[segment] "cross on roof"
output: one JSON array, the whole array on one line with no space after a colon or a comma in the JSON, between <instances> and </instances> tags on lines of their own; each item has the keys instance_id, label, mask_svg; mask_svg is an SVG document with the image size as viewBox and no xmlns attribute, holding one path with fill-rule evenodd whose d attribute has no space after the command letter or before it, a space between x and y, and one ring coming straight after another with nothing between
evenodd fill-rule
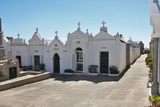
<instances>
[{"instance_id":1,"label":"cross on roof","mask_svg":"<svg viewBox=\"0 0 160 107\"><path fill-rule=\"evenodd\" d=\"M80 28L81 23L79 21L78 24L78 28Z\"/></svg>"},{"instance_id":2,"label":"cross on roof","mask_svg":"<svg viewBox=\"0 0 160 107\"><path fill-rule=\"evenodd\" d=\"M17 34L17 35L19 39L20 34Z\"/></svg>"},{"instance_id":3,"label":"cross on roof","mask_svg":"<svg viewBox=\"0 0 160 107\"><path fill-rule=\"evenodd\" d=\"M104 21L102 22L103 28L105 26L106 22Z\"/></svg>"},{"instance_id":4,"label":"cross on roof","mask_svg":"<svg viewBox=\"0 0 160 107\"><path fill-rule=\"evenodd\" d=\"M88 33L88 29L86 29L87 34Z\"/></svg>"},{"instance_id":5,"label":"cross on roof","mask_svg":"<svg viewBox=\"0 0 160 107\"><path fill-rule=\"evenodd\" d=\"M36 28L36 32L38 32L38 28Z\"/></svg>"},{"instance_id":6,"label":"cross on roof","mask_svg":"<svg viewBox=\"0 0 160 107\"><path fill-rule=\"evenodd\" d=\"M58 32L57 29L55 32L55 33L57 37Z\"/></svg>"}]
</instances>

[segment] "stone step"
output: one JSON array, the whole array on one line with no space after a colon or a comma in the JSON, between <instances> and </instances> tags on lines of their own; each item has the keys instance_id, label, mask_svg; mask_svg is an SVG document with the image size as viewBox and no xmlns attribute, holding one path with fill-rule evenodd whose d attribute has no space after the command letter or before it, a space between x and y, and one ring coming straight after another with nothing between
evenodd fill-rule
<instances>
[{"instance_id":1,"label":"stone step","mask_svg":"<svg viewBox=\"0 0 160 107\"><path fill-rule=\"evenodd\" d=\"M20 77L14 79L8 80L1 82L0 83L0 91L6 90L12 88L20 86L31 83L36 82L47 79L51 77L51 74L49 72L45 72L45 73L34 75L28 75Z\"/></svg>"}]
</instances>

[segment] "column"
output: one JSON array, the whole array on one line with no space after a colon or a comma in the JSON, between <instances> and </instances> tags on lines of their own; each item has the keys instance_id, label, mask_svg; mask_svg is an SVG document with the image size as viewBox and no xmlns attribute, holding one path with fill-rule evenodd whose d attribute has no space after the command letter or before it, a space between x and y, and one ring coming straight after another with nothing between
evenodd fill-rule
<instances>
[{"instance_id":1,"label":"column","mask_svg":"<svg viewBox=\"0 0 160 107\"><path fill-rule=\"evenodd\" d=\"M153 45L153 75L152 73L153 77L152 91L152 95L159 95L159 93L158 86L159 88L158 80L157 75L158 77L158 44L159 38L154 38L152 39Z\"/></svg>"}]
</instances>

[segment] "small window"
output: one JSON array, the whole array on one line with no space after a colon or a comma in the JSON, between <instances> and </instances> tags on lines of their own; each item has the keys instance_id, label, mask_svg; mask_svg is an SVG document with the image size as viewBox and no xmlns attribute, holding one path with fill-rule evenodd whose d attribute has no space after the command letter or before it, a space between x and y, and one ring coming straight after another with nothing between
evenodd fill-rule
<instances>
[{"instance_id":1,"label":"small window","mask_svg":"<svg viewBox=\"0 0 160 107\"><path fill-rule=\"evenodd\" d=\"M57 47L57 44L55 44L55 47Z\"/></svg>"}]
</instances>

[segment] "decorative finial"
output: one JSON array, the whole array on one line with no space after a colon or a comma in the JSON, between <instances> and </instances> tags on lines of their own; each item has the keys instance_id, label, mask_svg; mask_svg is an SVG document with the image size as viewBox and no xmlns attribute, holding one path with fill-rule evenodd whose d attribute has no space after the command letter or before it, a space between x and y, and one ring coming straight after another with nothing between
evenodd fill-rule
<instances>
[{"instance_id":1,"label":"decorative finial","mask_svg":"<svg viewBox=\"0 0 160 107\"><path fill-rule=\"evenodd\" d=\"M58 32L57 29L55 32L55 33L57 37Z\"/></svg>"},{"instance_id":2,"label":"decorative finial","mask_svg":"<svg viewBox=\"0 0 160 107\"><path fill-rule=\"evenodd\" d=\"M80 30L80 27L81 23L79 21L78 23L78 30Z\"/></svg>"},{"instance_id":3,"label":"decorative finial","mask_svg":"<svg viewBox=\"0 0 160 107\"><path fill-rule=\"evenodd\" d=\"M91 38L93 36L91 32L90 34Z\"/></svg>"},{"instance_id":4,"label":"decorative finial","mask_svg":"<svg viewBox=\"0 0 160 107\"><path fill-rule=\"evenodd\" d=\"M36 33L38 33L38 28L36 28Z\"/></svg>"},{"instance_id":5,"label":"decorative finial","mask_svg":"<svg viewBox=\"0 0 160 107\"><path fill-rule=\"evenodd\" d=\"M119 32L117 32L116 36L119 36Z\"/></svg>"},{"instance_id":6,"label":"decorative finial","mask_svg":"<svg viewBox=\"0 0 160 107\"><path fill-rule=\"evenodd\" d=\"M105 27L106 22L104 20L102 23L103 27Z\"/></svg>"},{"instance_id":7,"label":"decorative finial","mask_svg":"<svg viewBox=\"0 0 160 107\"><path fill-rule=\"evenodd\" d=\"M20 34L17 34L18 38L20 37Z\"/></svg>"},{"instance_id":8,"label":"decorative finial","mask_svg":"<svg viewBox=\"0 0 160 107\"><path fill-rule=\"evenodd\" d=\"M86 29L86 33L88 33L88 29Z\"/></svg>"},{"instance_id":9,"label":"decorative finial","mask_svg":"<svg viewBox=\"0 0 160 107\"><path fill-rule=\"evenodd\" d=\"M55 38L58 39L58 34L57 36L58 32L56 29L55 33L55 35L56 33Z\"/></svg>"}]
</instances>

